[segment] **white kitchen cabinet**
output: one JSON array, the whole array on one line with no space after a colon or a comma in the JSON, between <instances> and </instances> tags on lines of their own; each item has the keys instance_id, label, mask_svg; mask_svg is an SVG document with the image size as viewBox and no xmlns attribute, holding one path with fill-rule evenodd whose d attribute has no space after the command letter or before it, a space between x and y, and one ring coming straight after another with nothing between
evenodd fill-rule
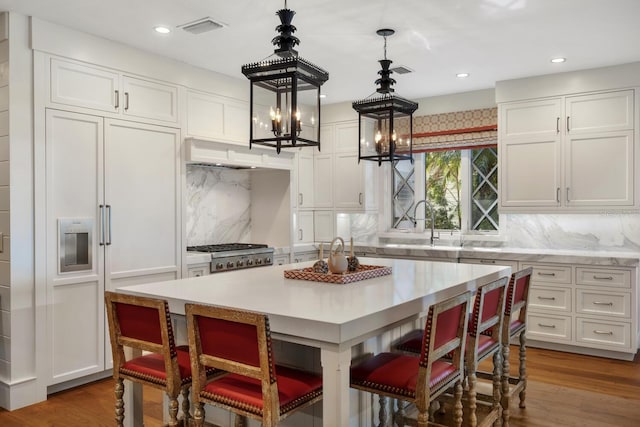
<instances>
[{"instance_id":1,"label":"white kitchen cabinet","mask_svg":"<svg viewBox=\"0 0 640 427\"><path fill-rule=\"evenodd\" d=\"M333 154L322 154L316 153L314 156L314 167L313 169L314 175L313 179L314 183L314 206L321 209L332 208L334 203L333 190L333 179L334 175L333 170Z\"/></svg>"},{"instance_id":2,"label":"white kitchen cabinet","mask_svg":"<svg viewBox=\"0 0 640 427\"><path fill-rule=\"evenodd\" d=\"M296 215L295 232L294 239L294 243L297 244L314 243L314 211L298 211Z\"/></svg>"},{"instance_id":3,"label":"white kitchen cabinet","mask_svg":"<svg viewBox=\"0 0 640 427\"><path fill-rule=\"evenodd\" d=\"M185 135L188 137L209 139L224 142L238 143L244 145L248 144L249 138L249 104L244 101L189 89L186 94L186 130Z\"/></svg>"},{"instance_id":4,"label":"white kitchen cabinet","mask_svg":"<svg viewBox=\"0 0 640 427\"><path fill-rule=\"evenodd\" d=\"M295 203L299 209L311 209L315 206L314 181L314 152L316 150L308 148L300 148L297 154L297 182L298 186L297 190Z\"/></svg>"},{"instance_id":5,"label":"white kitchen cabinet","mask_svg":"<svg viewBox=\"0 0 640 427\"><path fill-rule=\"evenodd\" d=\"M49 384L55 384L103 371L111 367L111 356L104 318L104 291L132 284L179 278L182 249L180 245L180 141L177 129L49 109L46 113L46 161L47 187L46 192L47 278L47 343L49 351ZM91 252L90 265L76 271L61 271L59 227L60 220L84 220L91 225L86 243Z\"/></svg>"},{"instance_id":6,"label":"white kitchen cabinet","mask_svg":"<svg viewBox=\"0 0 640 427\"><path fill-rule=\"evenodd\" d=\"M582 349L590 354L603 355L622 354L624 358L632 358L637 349L638 313L635 303L637 296L635 281L636 268L588 266L560 264L521 263L520 268L533 267L528 309L527 334L529 345L534 346L547 343L569 345L557 349L578 351Z\"/></svg>"},{"instance_id":7,"label":"white kitchen cabinet","mask_svg":"<svg viewBox=\"0 0 640 427\"><path fill-rule=\"evenodd\" d=\"M205 263L203 264L199 264L189 265L188 268L188 277L200 277L205 276L210 274L210 270L211 264L209 263Z\"/></svg>"},{"instance_id":8,"label":"white kitchen cabinet","mask_svg":"<svg viewBox=\"0 0 640 427\"><path fill-rule=\"evenodd\" d=\"M580 211L607 208L633 207L639 202L634 199L635 185L634 181L638 144L634 139L634 90L624 90L601 93L571 96L529 101L504 103L499 105L499 135L500 203L502 211Z\"/></svg>"},{"instance_id":9,"label":"white kitchen cabinet","mask_svg":"<svg viewBox=\"0 0 640 427\"><path fill-rule=\"evenodd\" d=\"M177 86L123 74L117 71L91 64L51 57L50 62L50 100L52 104L64 105L68 107L78 107L80 112L86 109L99 111L110 115L162 122L168 122L174 124L178 123L177 99L178 90Z\"/></svg>"}]
</instances>

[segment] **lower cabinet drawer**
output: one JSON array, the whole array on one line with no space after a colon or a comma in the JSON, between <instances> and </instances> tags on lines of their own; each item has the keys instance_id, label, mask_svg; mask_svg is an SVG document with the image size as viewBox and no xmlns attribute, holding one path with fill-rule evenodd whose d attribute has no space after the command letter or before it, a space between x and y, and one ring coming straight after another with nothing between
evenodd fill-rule
<instances>
[{"instance_id":1,"label":"lower cabinet drawer","mask_svg":"<svg viewBox=\"0 0 640 427\"><path fill-rule=\"evenodd\" d=\"M607 322L578 317L576 320L576 341L580 343L585 343L590 345L609 349L613 348L628 349L630 345L631 341L630 324L619 322Z\"/></svg>"},{"instance_id":2,"label":"lower cabinet drawer","mask_svg":"<svg viewBox=\"0 0 640 427\"><path fill-rule=\"evenodd\" d=\"M539 339L545 341L571 341L571 330L572 318L564 316L556 316L529 312L527 316L527 337L533 339Z\"/></svg>"},{"instance_id":3,"label":"lower cabinet drawer","mask_svg":"<svg viewBox=\"0 0 640 427\"><path fill-rule=\"evenodd\" d=\"M571 288L555 287L548 287L532 286L529 293L529 308L538 309L560 311L570 313L571 311Z\"/></svg>"},{"instance_id":4,"label":"lower cabinet drawer","mask_svg":"<svg viewBox=\"0 0 640 427\"><path fill-rule=\"evenodd\" d=\"M600 292L589 289L579 289L576 289L576 312L584 314L595 314L630 318L631 308L631 293Z\"/></svg>"}]
</instances>

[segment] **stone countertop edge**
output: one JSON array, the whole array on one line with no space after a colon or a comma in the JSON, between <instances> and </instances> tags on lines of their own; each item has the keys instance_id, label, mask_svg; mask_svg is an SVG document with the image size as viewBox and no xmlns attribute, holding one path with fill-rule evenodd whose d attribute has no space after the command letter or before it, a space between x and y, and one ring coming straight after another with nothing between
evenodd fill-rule
<instances>
[{"instance_id":1,"label":"stone countertop edge","mask_svg":"<svg viewBox=\"0 0 640 427\"><path fill-rule=\"evenodd\" d=\"M403 256L454 259L466 258L475 259L488 259L518 261L581 264L593 265L634 267L640 265L640 252L573 250L546 249L534 248L529 249L521 248L482 248L434 247L411 245L373 246L353 245L356 255L365 256Z\"/></svg>"}]
</instances>

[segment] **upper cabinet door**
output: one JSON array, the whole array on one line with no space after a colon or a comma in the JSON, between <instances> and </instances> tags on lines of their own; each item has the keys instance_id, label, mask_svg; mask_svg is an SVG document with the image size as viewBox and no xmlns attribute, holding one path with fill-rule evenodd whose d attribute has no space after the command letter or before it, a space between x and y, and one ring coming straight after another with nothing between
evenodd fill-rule
<instances>
[{"instance_id":1,"label":"upper cabinet door","mask_svg":"<svg viewBox=\"0 0 640 427\"><path fill-rule=\"evenodd\" d=\"M562 108L562 103L560 98L552 98L542 100L508 103L500 106L499 125L498 127L500 138L548 138L561 132Z\"/></svg>"},{"instance_id":2,"label":"upper cabinet door","mask_svg":"<svg viewBox=\"0 0 640 427\"><path fill-rule=\"evenodd\" d=\"M249 108L248 103L234 99L206 93L188 90L187 94L186 137L211 139L223 142L237 142L243 144L248 144L249 136Z\"/></svg>"},{"instance_id":3,"label":"upper cabinet door","mask_svg":"<svg viewBox=\"0 0 640 427\"><path fill-rule=\"evenodd\" d=\"M102 68L60 60L56 58L51 58L51 102L64 104L113 113L119 112L119 77L118 73Z\"/></svg>"},{"instance_id":4,"label":"upper cabinet door","mask_svg":"<svg viewBox=\"0 0 640 427\"><path fill-rule=\"evenodd\" d=\"M177 87L132 77L128 76L123 76L122 83L121 107L124 115L176 123L178 121L177 104Z\"/></svg>"},{"instance_id":5,"label":"upper cabinet door","mask_svg":"<svg viewBox=\"0 0 640 427\"><path fill-rule=\"evenodd\" d=\"M566 117L564 125L568 134L574 134L586 132L602 132L628 130L634 129L634 95L633 90L626 90L603 93L566 97Z\"/></svg>"}]
</instances>

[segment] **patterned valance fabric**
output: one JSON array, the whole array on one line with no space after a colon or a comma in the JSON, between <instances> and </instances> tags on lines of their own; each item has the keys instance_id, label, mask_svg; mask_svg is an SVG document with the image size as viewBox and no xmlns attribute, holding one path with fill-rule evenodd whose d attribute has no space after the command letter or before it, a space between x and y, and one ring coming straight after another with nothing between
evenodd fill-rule
<instances>
[{"instance_id":1,"label":"patterned valance fabric","mask_svg":"<svg viewBox=\"0 0 640 427\"><path fill-rule=\"evenodd\" d=\"M413 117L413 153L433 151L478 148L497 145L497 107L492 108L480 109ZM408 133L408 120L397 124L404 128L398 133L403 134Z\"/></svg>"}]
</instances>

